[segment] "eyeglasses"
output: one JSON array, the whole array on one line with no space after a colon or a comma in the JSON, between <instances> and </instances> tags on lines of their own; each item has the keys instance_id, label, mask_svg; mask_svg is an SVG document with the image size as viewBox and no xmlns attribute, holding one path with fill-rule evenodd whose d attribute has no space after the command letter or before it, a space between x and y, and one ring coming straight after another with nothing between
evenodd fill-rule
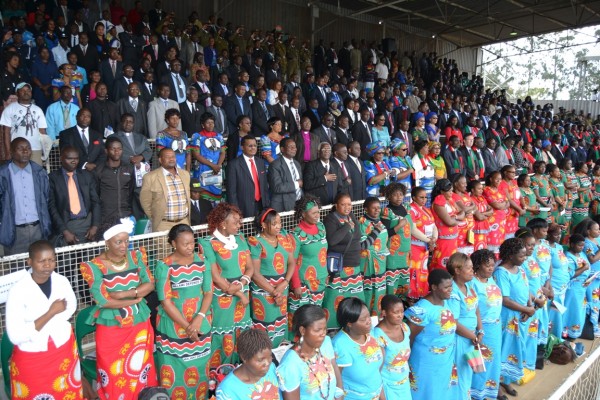
<instances>
[{"instance_id":1,"label":"eyeglasses","mask_svg":"<svg viewBox=\"0 0 600 400\"><path fill-rule=\"evenodd\" d=\"M376 152L375 155L383 155L386 153L382 152Z\"/></svg>"},{"instance_id":2,"label":"eyeglasses","mask_svg":"<svg viewBox=\"0 0 600 400\"><path fill-rule=\"evenodd\" d=\"M398 150L400 151L407 151L407 148L402 148L400 149Z\"/></svg>"}]
</instances>

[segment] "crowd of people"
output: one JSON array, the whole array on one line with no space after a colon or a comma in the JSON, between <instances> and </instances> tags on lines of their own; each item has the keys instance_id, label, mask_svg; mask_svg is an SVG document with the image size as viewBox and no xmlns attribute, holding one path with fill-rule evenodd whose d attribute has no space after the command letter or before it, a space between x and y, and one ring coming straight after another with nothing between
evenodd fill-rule
<instances>
[{"instance_id":1,"label":"crowd of people","mask_svg":"<svg viewBox=\"0 0 600 400\"><path fill-rule=\"evenodd\" d=\"M26 2L27 10L12 9L3 39L1 90L3 109L0 119L0 242L6 255L28 252L30 272L12 288L7 304L7 332L15 347L10 389L27 397L47 392L74 399L95 393L78 371L78 357L69 320L78 304L69 280L56 273L55 247L104 239L106 250L79 267L95 304L88 323L96 326L97 397L135 399L146 386L162 386L172 398L205 398L214 391L211 372L223 365L243 363L217 385L216 399L432 399L504 399L517 393L512 385L536 369L536 361L550 334L569 340L580 338L587 317L599 337L600 210L600 124L588 114L533 104L530 98L510 102L504 91L486 90L481 77L460 72L455 62L430 54L384 53L376 44L353 40L339 48L321 41L313 48L278 30L250 32L210 16L204 24L194 12L182 26L158 2L146 13L139 2L127 13L117 1ZM146 218L155 232L167 231L172 252L164 259L149 263L145 248L130 248L129 240L136 222ZM477 348L483 355L487 372L474 374L464 355ZM290 340L292 345L277 365L272 364L271 350ZM242 218L254 217L256 233L247 237L239 233ZM61 167L48 173L48 156L53 147L59 147ZM281 212L294 211L294 227L282 229ZM191 226L207 223L209 236L196 239ZM352 204L361 201L364 213L354 216ZM321 222L321 206L334 206ZM145 301L154 292L159 304Z\"/></svg>"}]
</instances>

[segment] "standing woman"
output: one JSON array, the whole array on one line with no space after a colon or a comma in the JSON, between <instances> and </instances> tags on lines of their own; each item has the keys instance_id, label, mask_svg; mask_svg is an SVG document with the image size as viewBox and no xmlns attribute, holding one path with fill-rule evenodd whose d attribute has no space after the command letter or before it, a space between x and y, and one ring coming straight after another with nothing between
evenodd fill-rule
<instances>
[{"instance_id":1,"label":"standing woman","mask_svg":"<svg viewBox=\"0 0 600 400\"><path fill-rule=\"evenodd\" d=\"M519 217L519 226L525 226L529 221L540 213L539 208L540 208L537 202L535 193L531 187L531 179L528 174L525 173L520 175L517 179L517 183L519 187L521 194L521 206L525 211L525 213Z\"/></svg>"},{"instance_id":2,"label":"standing woman","mask_svg":"<svg viewBox=\"0 0 600 400\"><path fill-rule=\"evenodd\" d=\"M376 115L374 119L374 123L371 129L371 136L373 142L377 141L381 141L384 147L389 147L390 143L390 133L385 125L386 120L385 115L380 113Z\"/></svg>"},{"instance_id":3,"label":"standing woman","mask_svg":"<svg viewBox=\"0 0 600 400\"><path fill-rule=\"evenodd\" d=\"M83 400L80 364L73 330L69 321L77 307L77 301L70 283L65 277L55 272L56 264L56 255L51 242L40 240L29 245L28 269L9 291L6 306L6 333L14 347L10 364L10 377L12 398L63 398L67 396L72 399Z\"/></svg>"},{"instance_id":4,"label":"standing woman","mask_svg":"<svg viewBox=\"0 0 600 400\"><path fill-rule=\"evenodd\" d=\"M446 125L444 128L444 134L446 138L450 138L452 136L457 136L462 144L463 142L463 136L461 131L458 126L458 118L455 114L451 114L448 120L447 119Z\"/></svg>"},{"instance_id":5,"label":"standing woman","mask_svg":"<svg viewBox=\"0 0 600 400\"><path fill-rule=\"evenodd\" d=\"M429 147L429 154L428 156L434 170L434 176L436 181L443 179L447 179L448 175L445 162L441 154L441 144L437 142L430 142Z\"/></svg>"},{"instance_id":6,"label":"standing woman","mask_svg":"<svg viewBox=\"0 0 600 400\"><path fill-rule=\"evenodd\" d=\"M437 182L432 194L433 201L432 210L436 226L439 233L438 238L431 262L431 269L441 268L445 269L449 258L457 250L457 245L459 226L465 219L465 212L460 210L453 197L453 191L451 182L445 178Z\"/></svg>"},{"instance_id":7,"label":"standing woman","mask_svg":"<svg viewBox=\"0 0 600 400\"><path fill-rule=\"evenodd\" d=\"M287 236L281 233L281 217L273 208L267 208L255 218L256 229L259 234L248 238L254 269L250 285L251 301L251 315L254 327L264 330L268 333L274 347L278 347L283 340L288 338L287 302L289 283L295 270L295 260L292 255L293 247Z\"/></svg>"},{"instance_id":8,"label":"standing woman","mask_svg":"<svg viewBox=\"0 0 600 400\"><path fill-rule=\"evenodd\" d=\"M429 141L435 142L439 142L440 140L441 129L437 125L438 120L438 116L435 112L431 112L427 115L426 119L428 123L426 129L428 136Z\"/></svg>"},{"instance_id":9,"label":"standing woman","mask_svg":"<svg viewBox=\"0 0 600 400\"><path fill-rule=\"evenodd\" d=\"M415 125L412 130L411 133L414 142L422 140L426 141L428 140L428 136L427 132L425 128L425 117L423 113L420 112L415 115Z\"/></svg>"},{"instance_id":10,"label":"standing woman","mask_svg":"<svg viewBox=\"0 0 600 400\"><path fill-rule=\"evenodd\" d=\"M577 196L574 200L573 205L571 226L574 227L585 218L589 216L589 205L593 198L592 193L592 182L588 174L588 165L584 162L578 162L575 166L575 174L578 185Z\"/></svg>"},{"instance_id":11,"label":"standing woman","mask_svg":"<svg viewBox=\"0 0 600 400\"><path fill-rule=\"evenodd\" d=\"M488 237L488 248L497 254L499 250L499 247L505 238L505 225L510 205L506 197L505 193L498 189L502 179L500 171L495 171L486 177L486 185L483 192L483 196L494 211L494 213L489 219L490 229L490 233Z\"/></svg>"},{"instance_id":12,"label":"standing woman","mask_svg":"<svg viewBox=\"0 0 600 400\"><path fill-rule=\"evenodd\" d=\"M429 273L428 263L430 252L435 248L438 236L438 231L436 226L434 217L430 209L426 207L427 195L424 188L418 186L413 188L411 192L413 201L410 207L410 215L412 220L411 231L411 244L410 251L411 255L409 259L409 288L408 297L412 299L419 299L429 293L428 275Z\"/></svg>"},{"instance_id":13,"label":"standing woman","mask_svg":"<svg viewBox=\"0 0 600 400\"><path fill-rule=\"evenodd\" d=\"M386 189L385 194L388 201L388 206L384 208L381 215L381 220L389 232L388 247L390 254L387 261L386 278L387 293L396 295L406 298L409 287L409 269L408 265L411 246L411 231L412 223L410 214L404 206L403 201L405 197L406 188L401 183L391 183Z\"/></svg>"},{"instance_id":14,"label":"standing woman","mask_svg":"<svg viewBox=\"0 0 600 400\"><path fill-rule=\"evenodd\" d=\"M178 168L184 169L189 172L191 167L191 155L189 146L188 135L187 133L178 129L181 119L179 110L172 108L167 110L166 110L164 119L167 125L165 129L156 133L156 150L157 152L164 148L170 148L175 152L176 160Z\"/></svg>"},{"instance_id":15,"label":"standing woman","mask_svg":"<svg viewBox=\"0 0 600 400\"><path fill-rule=\"evenodd\" d=\"M71 88L72 96L72 103L80 107L82 106L81 95L82 81L74 75L74 70L71 64L66 63L59 66L59 77L52 80L51 84L52 88L52 97L54 101L58 101L61 96L61 88L65 86Z\"/></svg>"},{"instance_id":16,"label":"standing woman","mask_svg":"<svg viewBox=\"0 0 600 400\"><path fill-rule=\"evenodd\" d=\"M296 260L296 272L299 277L299 283L294 279L292 287L293 291L290 295L288 301L288 324L292 326L294 313L304 304L310 304L322 306L328 273L326 265L328 244L325 227L320 220L320 203L318 198L307 195L296 202L295 211L295 218L298 224L292 232L294 243L294 256Z\"/></svg>"},{"instance_id":17,"label":"standing woman","mask_svg":"<svg viewBox=\"0 0 600 400\"><path fill-rule=\"evenodd\" d=\"M154 334L150 321L150 310L143 298L155 289L154 279L148 268L145 249L129 250L129 234L133 229L133 222L129 219L122 219L121 223L110 228L103 235L106 245L106 250L90 261L80 265L81 274L90 287L90 292L96 304L96 310L91 316L90 324L96 324L96 338L98 383L98 394L101 399L136 399L143 388L157 385L156 372L153 355L154 345ZM122 365L124 369L115 368L114 365Z\"/></svg>"},{"instance_id":18,"label":"standing woman","mask_svg":"<svg viewBox=\"0 0 600 400\"><path fill-rule=\"evenodd\" d=\"M567 194L565 184L566 180L562 175L560 169L555 165L551 164L546 167L546 173L549 177L549 183L554 201L552 207L551 218L554 222L567 228L567 221L565 216L567 203Z\"/></svg>"},{"instance_id":19,"label":"standing woman","mask_svg":"<svg viewBox=\"0 0 600 400\"><path fill-rule=\"evenodd\" d=\"M572 214L573 202L577 198L579 186L578 181L572 169L572 160L569 158L564 158L559 164L560 170L561 168L561 173L567 194L567 203L565 209L565 216L567 228L571 228L575 226L571 222L572 218Z\"/></svg>"},{"instance_id":20,"label":"standing woman","mask_svg":"<svg viewBox=\"0 0 600 400\"><path fill-rule=\"evenodd\" d=\"M525 335L529 326L529 320L535 312L533 301L528 289L528 282L526 274L521 266L526 259L526 249L521 238L510 238L503 242L500 248L500 263L493 273L494 280L502 292L502 301L501 322L502 326L501 365L501 384L502 390L500 396L506 393L512 396L517 396L517 391L510 384L517 382L523 377L523 361Z\"/></svg>"},{"instance_id":21,"label":"standing woman","mask_svg":"<svg viewBox=\"0 0 600 400\"><path fill-rule=\"evenodd\" d=\"M366 174L366 191L369 196L380 196L382 189L390 183L390 178L397 176L398 169L392 167L384 160L387 147L380 140L367 145L367 151L371 157L371 161L365 161L364 165Z\"/></svg>"},{"instance_id":22,"label":"standing woman","mask_svg":"<svg viewBox=\"0 0 600 400\"><path fill-rule=\"evenodd\" d=\"M284 400L332 400L343 396L341 375L335 359L335 355L331 340L327 333L327 318L323 309L315 305L306 304L300 307L293 316L293 327L294 345L284 354L277 370L277 374Z\"/></svg>"},{"instance_id":23,"label":"standing woman","mask_svg":"<svg viewBox=\"0 0 600 400\"><path fill-rule=\"evenodd\" d=\"M386 270L387 256L390 254L387 246L388 242L388 231L381 220L381 205L379 199L375 197L369 197L363 202L364 214L358 221L361 234L361 269L364 275L364 291L365 303L373 315L380 315L380 299L386 294Z\"/></svg>"},{"instance_id":24,"label":"standing woman","mask_svg":"<svg viewBox=\"0 0 600 400\"><path fill-rule=\"evenodd\" d=\"M600 271L600 245L599 241L600 231L600 227L597 222L590 219L584 219L575 229L575 233L581 234L585 239L584 252L590 264L590 275ZM594 337L600 337L600 330L598 323L600 308L600 278L598 277L589 282L586 290L587 306L587 312L592 325L594 329Z\"/></svg>"},{"instance_id":25,"label":"standing woman","mask_svg":"<svg viewBox=\"0 0 600 400\"><path fill-rule=\"evenodd\" d=\"M503 192L510 206L506 220L504 239L507 239L513 237L519 226L519 217L525 214L525 210L521 204L521 193L515 179L516 173L515 165L505 165L501 170L502 180L498 188L499 190Z\"/></svg>"},{"instance_id":26,"label":"standing woman","mask_svg":"<svg viewBox=\"0 0 600 400\"><path fill-rule=\"evenodd\" d=\"M478 305L482 329L485 334L480 341L480 349L485 363L486 371L473 375L471 386L471 396L474 400L497 399L500 382L500 369L501 365L500 352L502 340L502 328L500 319L502 308L502 295L500 289L492 276L496 260L493 252L486 249L475 250L471 256L474 272L473 286L478 298Z\"/></svg>"},{"instance_id":27,"label":"standing woman","mask_svg":"<svg viewBox=\"0 0 600 400\"><path fill-rule=\"evenodd\" d=\"M481 182L477 180L469 181L468 187L473 203L476 207L473 216L474 220L473 233L473 247L475 251L487 248L488 241L488 237L490 230L489 218L493 215L494 211L483 196L483 186Z\"/></svg>"},{"instance_id":28,"label":"standing woman","mask_svg":"<svg viewBox=\"0 0 600 400\"><path fill-rule=\"evenodd\" d=\"M258 143L261 157L266 161L266 166L267 166L280 156L280 141L285 137L281 133L283 128L282 121L277 117L272 117L268 120L267 124L269 132L260 137Z\"/></svg>"},{"instance_id":29,"label":"standing woman","mask_svg":"<svg viewBox=\"0 0 600 400\"><path fill-rule=\"evenodd\" d=\"M452 374L455 358L455 349L457 324L454 316L447 303L452 292L453 284L451 275L445 270L437 269L431 271L428 280L431 292L405 312L410 332L411 353L409 363L411 373L410 382L412 400L426 400L446 398L451 387Z\"/></svg>"},{"instance_id":30,"label":"standing woman","mask_svg":"<svg viewBox=\"0 0 600 400\"><path fill-rule=\"evenodd\" d=\"M552 300L554 296L551 284L552 272L552 263L549 242L546 240L548 228L548 223L544 220L540 218L533 218L527 225L535 239L535 247L533 251L533 256L537 265L540 270L541 295ZM545 345L547 341L548 335L549 319L548 306L545 301L537 307L540 309L537 315L539 319L538 339L539 343Z\"/></svg>"},{"instance_id":31,"label":"standing woman","mask_svg":"<svg viewBox=\"0 0 600 400\"><path fill-rule=\"evenodd\" d=\"M404 306L400 298L392 294L388 294L381 300L382 316L380 323L373 329L373 334L384 353L384 362L381 371L384 391L386 399L407 400L411 399L408 362L411 353L410 346L410 329L404 321Z\"/></svg>"},{"instance_id":32,"label":"standing woman","mask_svg":"<svg viewBox=\"0 0 600 400\"><path fill-rule=\"evenodd\" d=\"M546 162L542 161L536 161L533 166L534 174L531 178L531 184L536 196L537 201L542 208L550 208L553 202L551 190L548 178L545 173L546 171ZM542 211L536 216L547 220L550 214L546 211Z\"/></svg>"},{"instance_id":33,"label":"standing woman","mask_svg":"<svg viewBox=\"0 0 600 400\"><path fill-rule=\"evenodd\" d=\"M562 337L563 329L563 314L558 311L554 304L558 304L565 307L565 297L570 279L568 264L568 260L561 244L563 229L560 225L553 223L548 226L547 238L551 256L552 272L551 284L554 295L552 302L552 307L549 308L549 318L552 328L551 333L557 337Z\"/></svg>"},{"instance_id":34,"label":"standing woman","mask_svg":"<svg viewBox=\"0 0 600 400\"><path fill-rule=\"evenodd\" d=\"M582 235L575 233L569 237L569 249L566 254L568 259L569 271L571 278L566 294L565 301L565 305L567 309L563 317L564 326L567 334L567 340L573 341L580 337L585 323L586 309L586 292L587 288L586 281L590 273L590 265L584 253L585 239Z\"/></svg>"},{"instance_id":35,"label":"standing woman","mask_svg":"<svg viewBox=\"0 0 600 400\"><path fill-rule=\"evenodd\" d=\"M192 177L200 180L202 189L201 194L202 198L213 203L218 201L222 198L223 178L223 173L222 169L227 149L222 135L214 131L214 116L209 113L204 113L201 118L202 131L193 134L190 145L192 157L195 162L195 166L192 172ZM210 184L205 180L211 180Z\"/></svg>"},{"instance_id":36,"label":"standing woman","mask_svg":"<svg viewBox=\"0 0 600 400\"><path fill-rule=\"evenodd\" d=\"M420 140L414 143L414 148L415 154L412 159L412 163L415 171L415 186L421 187L426 193L427 197L427 202L426 200L427 207L431 207L431 195L435 182L435 172L432 164L427 155L428 155L429 149L427 141L423 140Z\"/></svg>"},{"instance_id":37,"label":"standing woman","mask_svg":"<svg viewBox=\"0 0 600 400\"><path fill-rule=\"evenodd\" d=\"M210 368L216 368L222 364L239 362L238 355L235 351L237 338L240 332L250 327L251 323L247 297L248 289L254 270L249 247L243 235L238 233L241 225L242 213L237 207L228 203L219 203L207 216L209 236L198 239L206 263L212 272L213 288L214 294L212 300L212 353L210 361Z\"/></svg>"},{"instance_id":38,"label":"standing woman","mask_svg":"<svg viewBox=\"0 0 600 400\"><path fill-rule=\"evenodd\" d=\"M473 350L475 345L480 343L484 335L478 305L479 300L473 282L473 265L468 255L458 252L449 257L447 267L448 271L453 277L453 288L451 296L447 303L452 312L457 320L455 362L458 384L453 387L455 398L469 400L469 393L473 372L464 355Z\"/></svg>"},{"instance_id":39,"label":"standing woman","mask_svg":"<svg viewBox=\"0 0 600 400\"><path fill-rule=\"evenodd\" d=\"M386 398L383 392L383 383L380 370L383 364L383 352L372 332L371 312L362 300L352 297L343 300L339 305L336 316L341 329L334 337L332 342L336 357L336 361L341 373L345 395L344 400L371 400L376 399L385 400Z\"/></svg>"},{"instance_id":40,"label":"standing woman","mask_svg":"<svg viewBox=\"0 0 600 400\"><path fill-rule=\"evenodd\" d=\"M343 264L337 272L329 272L326 284L323 305L329 318L327 324L328 328L339 328L335 315L340 301L348 297L357 297L364 301L363 275L359 268L361 252L361 233L358 221L352 212L352 204L350 196L346 193L339 193L335 199L333 208L323 221L327 235L328 251L343 254Z\"/></svg>"},{"instance_id":41,"label":"standing woman","mask_svg":"<svg viewBox=\"0 0 600 400\"><path fill-rule=\"evenodd\" d=\"M158 299L162 302L159 307L156 326L156 351L155 355L159 376L160 385L166 388L171 396L188 397L207 392L207 365L210 357L211 341L211 327L209 314L213 295L211 273L202 256L195 252L195 240L193 231L187 224L178 224L171 228L168 235L168 240L174 251L163 260L157 262L155 273ZM192 375L200 385L197 389L189 384Z\"/></svg>"},{"instance_id":42,"label":"standing woman","mask_svg":"<svg viewBox=\"0 0 600 400\"><path fill-rule=\"evenodd\" d=\"M458 226L459 230L457 242L458 251L467 255L473 254L474 249L474 235L473 231L474 225L474 217L473 215L476 210L476 206L472 198L469 194L467 188L467 178L463 175L455 174L452 176L453 192L453 198L456 204L465 214L465 218Z\"/></svg>"},{"instance_id":43,"label":"standing woman","mask_svg":"<svg viewBox=\"0 0 600 400\"><path fill-rule=\"evenodd\" d=\"M390 147L391 155L388 160L390 167L395 168L399 171L396 176L396 182L403 184L405 188L404 192L405 192L403 201L405 205L409 204L411 199L410 194L413 184L413 180L415 173L411 159L408 155L408 148L406 143L398 138L396 138L391 141Z\"/></svg>"}]
</instances>

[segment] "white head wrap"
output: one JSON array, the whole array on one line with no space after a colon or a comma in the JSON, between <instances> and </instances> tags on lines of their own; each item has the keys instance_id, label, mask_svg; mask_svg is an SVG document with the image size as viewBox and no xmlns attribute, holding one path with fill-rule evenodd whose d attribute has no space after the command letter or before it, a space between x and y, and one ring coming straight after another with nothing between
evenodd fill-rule
<instances>
[{"instance_id":1,"label":"white head wrap","mask_svg":"<svg viewBox=\"0 0 600 400\"><path fill-rule=\"evenodd\" d=\"M118 234L123 233L132 234L134 227L134 222L129 218L121 218L121 223L113 226L106 231L103 235L104 240L108 240L112 238Z\"/></svg>"}]
</instances>

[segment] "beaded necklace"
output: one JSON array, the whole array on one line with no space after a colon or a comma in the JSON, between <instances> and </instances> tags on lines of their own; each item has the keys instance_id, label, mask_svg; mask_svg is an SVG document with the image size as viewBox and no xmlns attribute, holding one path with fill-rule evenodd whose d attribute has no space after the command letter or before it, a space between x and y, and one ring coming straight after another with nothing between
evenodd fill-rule
<instances>
[{"instance_id":1,"label":"beaded necklace","mask_svg":"<svg viewBox=\"0 0 600 400\"><path fill-rule=\"evenodd\" d=\"M327 373L327 389L325 394L322 387L322 382L319 378L317 373L316 368L312 368L318 363L325 364L325 359L317 347L315 357L312 357L316 360L312 363L309 358L302 358L307 366L309 371L309 377L311 372L317 382L319 390L320 397L325 400L329 398L331 388L330 386L332 378L331 377L331 373ZM300 348L298 345L297 350L298 354L300 354Z\"/></svg>"}]
</instances>

